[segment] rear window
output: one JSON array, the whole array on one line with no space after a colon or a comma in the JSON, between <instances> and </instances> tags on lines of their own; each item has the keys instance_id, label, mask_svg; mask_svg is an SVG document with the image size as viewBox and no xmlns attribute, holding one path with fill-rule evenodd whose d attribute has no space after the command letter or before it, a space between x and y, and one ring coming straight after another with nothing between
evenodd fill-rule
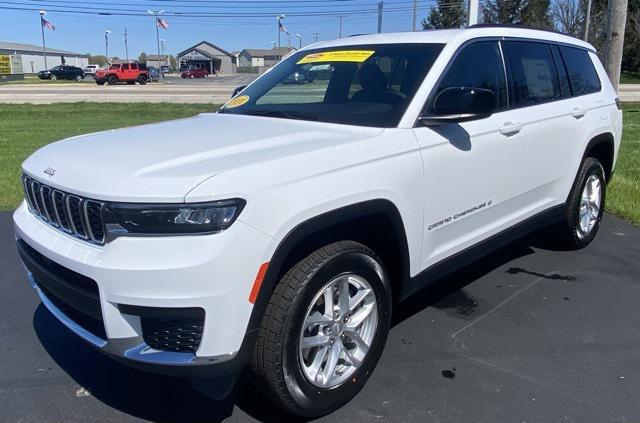
<instances>
[{"instance_id":1,"label":"rear window","mask_svg":"<svg viewBox=\"0 0 640 423\"><path fill-rule=\"evenodd\" d=\"M560 50L563 59L567 70L573 95L576 96L588 94L600 91L601 84L594 66L587 51L577 48L562 46Z\"/></svg>"},{"instance_id":2,"label":"rear window","mask_svg":"<svg viewBox=\"0 0 640 423\"><path fill-rule=\"evenodd\" d=\"M512 98L514 106L521 107L544 103L561 98L561 91L551 50L550 45L543 43L520 41L508 41L506 45L507 55L512 75Z\"/></svg>"}]
</instances>

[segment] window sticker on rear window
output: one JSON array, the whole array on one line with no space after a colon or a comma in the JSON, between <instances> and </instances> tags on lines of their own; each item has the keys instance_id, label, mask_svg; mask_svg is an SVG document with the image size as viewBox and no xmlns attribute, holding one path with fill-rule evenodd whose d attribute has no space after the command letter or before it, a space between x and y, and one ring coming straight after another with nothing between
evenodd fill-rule
<instances>
[{"instance_id":1,"label":"window sticker on rear window","mask_svg":"<svg viewBox=\"0 0 640 423\"><path fill-rule=\"evenodd\" d=\"M242 95L242 96L237 97L230 100L225 106L225 108L233 108L241 106L245 104L249 101L250 97L246 95Z\"/></svg>"},{"instance_id":2,"label":"window sticker on rear window","mask_svg":"<svg viewBox=\"0 0 640 423\"><path fill-rule=\"evenodd\" d=\"M324 62L350 62L361 63L367 60L367 59L376 52L372 50L346 50L342 51L329 51L309 54L307 55L297 62L297 64L315 63Z\"/></svg>"}]
</instances>

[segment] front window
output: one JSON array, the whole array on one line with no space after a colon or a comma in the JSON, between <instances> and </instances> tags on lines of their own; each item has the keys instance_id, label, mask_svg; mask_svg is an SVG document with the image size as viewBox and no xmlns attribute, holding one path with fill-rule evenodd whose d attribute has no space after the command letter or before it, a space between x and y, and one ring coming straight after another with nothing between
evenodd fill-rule
<instances>
[{"instance_id":1,"label":"front window","mask_svg":"<svg viewBox=\"0 0 640 423\"><path fill-rule=\"evenodd\" d=\"M219 113L228 113L285 118L377 127L396 127L406 109L442 48L442 44L385 44L381 45L362 45L302 51L292 55L263 76L220 109Z\"/></svg>"}]
</instances>

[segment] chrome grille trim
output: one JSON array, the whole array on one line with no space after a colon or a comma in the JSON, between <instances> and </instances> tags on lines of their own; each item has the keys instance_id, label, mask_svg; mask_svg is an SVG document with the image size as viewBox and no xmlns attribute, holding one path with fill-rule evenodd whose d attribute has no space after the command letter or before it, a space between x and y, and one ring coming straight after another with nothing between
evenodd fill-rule
<instances>
[{"instance_id":1,"label":"chrome grille trim","mask_svg":"<svg viewBox=\"0 0 640 423\"><path fill-rule=\"evenodd\" d=\"M103 202L85 198L65 192L42 183L24 174L21 179L27 204L31 213L54 228L64 233L93 244L103 245L105 241L105 229L102 214L95 211L90 215L86 208L90 206L101 211L104 206ZM102 227L102 237L94 233L92 226L98 231L97 227Z\"/></svg>"}]
</instances>

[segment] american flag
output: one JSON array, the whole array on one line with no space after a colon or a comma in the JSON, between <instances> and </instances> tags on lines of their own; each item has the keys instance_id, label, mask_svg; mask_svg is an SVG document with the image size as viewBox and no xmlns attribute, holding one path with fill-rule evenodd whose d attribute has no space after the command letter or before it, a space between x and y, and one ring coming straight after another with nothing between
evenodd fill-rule
<instances>
[{"instance_id":1,"label":"american flag","mask_svg":"<svg viewBox=\"0 0 640 423\"><path fill-rule=\"evenodd\" d=\"M280 31L286 33L288 36L289 34L289 32L288 31L281 21L282 20L278 20L279 28Z\"/></svg>"},{"instance_id":2,"label":"american flag","mask_svg":"<svg viewBox=\"0 0 640 423\"><path fill-rule=\"evenodd\" d=\"M49 29L53 31L55 31L55 26L48 21L41 17L41 24L43 28Z\"/></svg>"},{"instance_id":3,"label":"american flag","mask_svg":"<svg viewBox=\"0 0 640 423\"><path fill-rule=\"evenodd\" d=\"M157 18L157 24L158 28L159 28L163 29L168 30L169 26L168 22L159 18Z\"/></svg>"}]
</instances>

